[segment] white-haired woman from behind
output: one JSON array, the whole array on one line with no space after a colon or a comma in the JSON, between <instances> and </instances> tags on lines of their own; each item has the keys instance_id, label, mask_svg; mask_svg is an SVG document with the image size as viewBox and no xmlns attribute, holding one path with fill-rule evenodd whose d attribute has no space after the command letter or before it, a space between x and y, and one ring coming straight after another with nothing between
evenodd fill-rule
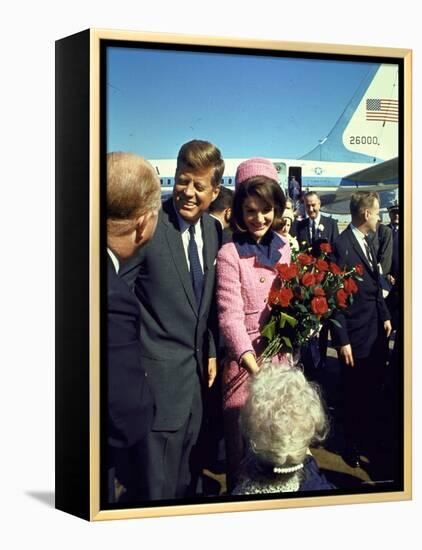
<instances>
[{"instance_id":1,"label":"white-haired woman from behind","mask_svg":"<svg viewBox=\"0 0 422 550\"><path fill-rule=\"evenodd\" d=\"M312 443L320 442L327 436L328 424L317 386L308 382L299 368L280 365L267 365L251 380L248 399L241 413L241 425L243 433L249 445L249 451L244 463L243 477L232 493L237 495L326 490L335 488L319 470L316 462L310 453L309 448Z\"/></svg>"}]
</instances>

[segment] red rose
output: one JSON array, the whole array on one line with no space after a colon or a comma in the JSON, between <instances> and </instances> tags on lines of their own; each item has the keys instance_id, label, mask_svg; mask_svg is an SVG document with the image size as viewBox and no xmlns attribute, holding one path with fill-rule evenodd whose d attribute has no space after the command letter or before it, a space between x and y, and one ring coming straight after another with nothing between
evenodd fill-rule
<instances>
[{"instance_id":1,"label":"red rose","mask_svg":"<svg viewBox=\"0 0 422 550\"><path fill-rule=\"evenodd\" d=\"M347 308L347 303L346 301L348 296L344 289L339 289L336 294L336 300L338 307L343 308Z\"/></svg>"},{"instance_id":2,"label":"red rose","mask_svg":"<svg viewBox=\"0 0 422 550\"><path fill-rule=\"evenodd\" d=\"M356 272L359 276L363 276L364 274L364 269L362 264L357 264L355 267Z\"/></svg>"},{"instance_id":3,"label":"red rose","mask_svg":"<svg viewBox=\"0 0 422 550\"><path fill-rule=\"evenodd\" d=\"M289 273L290 279L297 277L299 273L298 266L295 264L290 264L290 275Z\"/></svg>"},{"instance_id":4,"label":"red rose","mask_svg":"<svg viewBox=\"0 0 422 550\"><path fill-rule=\"evenodd\" d=\"M308 287L313 285L316 283L315 276L314 274L307 272L309 273L305 273L302 278L302 283L303 285Z\"/></svg>"},{"instance_id":5,"label":"red rose","mask_svg":"<svg viewBox=\"0 0 422 550\"><path fill-rule=\"evenodd\" d=\"M317 296L321 297L325 296L325 291L320 287L316 287L314 290L314 295Z\"/></svg>"},{"instance_id":6,"label":"red rose","mask_svg":"<svg viewBox=\"0 0 422 550\"><path fill-rule=\"evenodd\" d=\"M328 271L329 267L328 262L327 262L324 260L320 259L316 261L315 265L318 270L323 272Z\"/></svg>"},{"instance_id":7,"label":"red rose","mask_svg":"<svg viewBox=\"0 0 422 550\"><path fill-rule=\"evenodd\" d=\"M358 292L358 286L356 282L351 278L348 278L343 280L344 290L345 290L347 294L353 294Z\"/></svg>"},{"instance_id":8,"label":"red rose","mask_svg":"<svg viewBox=\"0 0 422 550\"><path fill-rule=\"evenodd\" d=\"M313 263L314 262L314 258L311 255L302 253L297 256L297 260L303 265L309 265Z\"/></svg>"},{"instance_id":9,"label":"red rose","mask_svg":"<svg viewBox=\"0 0 422 550\"><path fill-rule=\"evenodd\" d=\"M320 245L320 249L322 253L328 254L332 252L332 248L330 244L328 243L323 243Z\"/></svg>"},{"instance_id":10,"label":"red rose","mask_svg":"<svg viewBox=\"0 0 422 550\"><path fill-rule=\"evenodd\" d=\"M328 305L326 299L323 297L316 297L311 300L311 308L314 314L318 316L319 317L327 313L328 309Z\"/></svg>"},{"instance_id":11,"label":"red rose","mask_svg":"<svg viewBox=\"0 0 422 550\"><path fill-rule=\"evenodd\" d=\"M330 264L330 271L335 275L340 275L342 272L340 268L336 263L332 262Z\"/></svg>"},{"instance_id":12,"label":"red rose","mask_svg":"<svg viewBox=\"0 0 422 550\"><path fill-rule=\"evenodd\" d=\"M279 301L280 303L283 307L287 307L289 305L290 301L293 297L293 293L291 289L289 288L284 287L282 288L281 288L278 294Z\"/></svg>"},{"instance_id":13,"label":"red rose","mask_svg":"<svg viewBox=\"0 0 422 550\"><path fill-rule=\"evenodd\" d=\"M323 272L318 272L320 273L316 273L315 276L316 283L320 283L324 280L325 276L325 273Z\"/></svg>"},{"instance_id":14,"label":"red rose","mask_svg":"<svg viewBox=\"0 0 422 550\"><path fill-rule=\"evenodd\" d=\"M284 279L286 278L286 273L288 273L289 269L289 265L285 263L281 264L277 264L276 266L276 269L281 277Z\"/></svg>"},{"instance_id":15,"label":"red rose","mask_svg":"<svg viewBox=\"0 0 422 550\"><path fill-rule=\"evenodd\" d=\"M279 274L282 279L287 281L290 280L298 275L298 269L296 265L297 264L277 264L276 268Z\"/></svg>"}]
</instances>

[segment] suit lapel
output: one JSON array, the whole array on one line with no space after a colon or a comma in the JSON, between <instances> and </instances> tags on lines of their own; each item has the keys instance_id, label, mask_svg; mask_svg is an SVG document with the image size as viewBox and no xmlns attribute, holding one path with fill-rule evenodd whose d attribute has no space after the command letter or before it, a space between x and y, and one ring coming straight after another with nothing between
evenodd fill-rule
<instances>
[{"instance_id":1,"label":"suit lapel","mask_svg":"<svg viewBox=\"0 0 422 550\"><path fill-rule=\"evenodd\" d=\"M310 241L310 230L309 225L308 218L302 222L300 226L298 226L298 232L299 246L302 242L306 241L308 244Z\"/></svg>"},{"instance_id":2,"label":"suit lapel","mask_svg":"<svg viewBox=\"0 0 422 550\"><path fill-rule=\"evenodd\" d=\"M163 221L166 226L166 237L170 254L172 258L190 305L196 315L198 314L196 302L196 298L194 292L191 277L188 268L181 235L178 225L177 217L171 200L167 201L165 211L167 212L168 218L163 216Z\"/></svg>"},{"instance_id":3,"label":"suit lapel","mask_svg":"<svg viewBox=\"0 0 422 550\"><path fill-rule=\"evenodd\" d=\"M351 230L350 225L347 229L349 232L349 239L351 243L353 248L365 265L369 274L376 277L376 273L374 273L374 268L370 263L362 249L353 233L352 228ZM372 249L371 252L373 254Z\"/></svg>"},{"instance_id":4,"label":"suit lapel","mask_svg":"<svg viewBox=\"0 0 422 550\"><path fill-rule=\"evenodd\" d=\"M202 299L199 314L201 314L203 308L209 301L207 297L209 293L214 289L209 287L213 287L214 279L213 272L214 274L214 267L216 248L214 240L216 233L214 222L208 219L204 214L201 219L201 223L203 244L204 277L204 283Z\"/></svg>"},{"instance_id":5,"label":"suit lapel","mask_svg":"<svg viewBox=\"0 0 422 550\"><path fill-rule=\"evenodd\" d=\"M319 225L323 225L324 229L320 233L320 238L324 238L330 241L329 226L330 221L326 221L330 219L325 216L321 215Z\"/></svg>"}]
</instances>

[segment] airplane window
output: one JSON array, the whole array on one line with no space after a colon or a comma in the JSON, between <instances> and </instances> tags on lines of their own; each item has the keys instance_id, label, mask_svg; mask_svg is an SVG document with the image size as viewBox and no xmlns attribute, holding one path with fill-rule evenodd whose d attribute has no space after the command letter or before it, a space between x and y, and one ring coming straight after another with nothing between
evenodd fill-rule
<instances>
[{"instance_id":1,"label":"airplane window","mask_svg":"<svg viewBox=\"0 0 422 550\"><path fill-rule=\"evenodd\" d=\"M231 184L232 182L232 178L229 178L228 183Z\"/></svg>"}]
</instances>

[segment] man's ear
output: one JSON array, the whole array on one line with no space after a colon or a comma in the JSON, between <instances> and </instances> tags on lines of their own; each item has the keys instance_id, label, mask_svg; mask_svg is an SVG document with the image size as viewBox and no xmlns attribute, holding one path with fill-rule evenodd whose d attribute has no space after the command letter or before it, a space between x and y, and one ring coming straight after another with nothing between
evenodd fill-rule
<instances>
[{"instance_id":1,"label":"man's ear","mask_svg":"<svg viewBox=\"0 0 422 550\"><path fill-rule=\"evenodd\" d=\"M232 209L230 208L226 208L224 212L224 218L227 223L231 222L230 221Z\"/></svg>"},{"instance_id":2,"label":"man's ear","mask_svg":"<svg viewBox=\"0 0 422 550\"><path fill-rule=\"evenodd\" d=\"M148 219L148 217L146 214L142 214L136 221L135 230L135 241L138 245L142 240L142 239Z\"/></svg>"},{"instance_id":3,"label":"man's ear","mask_svg":"<svg viewBox=\"0 0 422 550\"><path fill-rule=\"evenodd\" d=\"M371 213L370 213L369 209L365 209L364 212L364 217L365 223L369 218Z\"/></svg>"},{"instance_id":4,"label":"man's ear","mask_svg":"<svg viewBox=\"0 0 422 550\"><path fill-rule=\"evenodd\" d=\"M213 202L218 196L220 192L220 185L213 187L213 196L211 202Z\"/></svg>"}]
</instances>

